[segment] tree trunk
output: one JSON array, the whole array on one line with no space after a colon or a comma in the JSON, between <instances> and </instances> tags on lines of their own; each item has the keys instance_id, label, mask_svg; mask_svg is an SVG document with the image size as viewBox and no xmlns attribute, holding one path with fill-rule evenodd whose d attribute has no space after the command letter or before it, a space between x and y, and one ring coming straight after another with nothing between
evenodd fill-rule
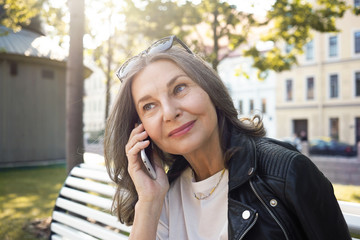
<instances>
[{"instance_id":1,"label":"tree trunk","mask_svg":"<svg viewBox=\"0 0 360 240\"><path fill-rule=\"evenodd\" d=\"M215 71L217 71L218 63L219 65L218 56L219 50L218 35L217 28L219 23L218 22L218 15L219 13L215 5L215 8L213 14L214 18L213 27L213 46L214 44L213 51L214 57L212 62L212 66Z\"/></svg>"},{"instance_id":2,"label":"tree trunk","mask_svg":"<svg viewBox=\"0 0 360 240\"><path fill-rule=\"evenodd\" d=\"M71 169L78 164L83 162L84 145L83 142L83 123L82 119L83 109L83 87L84 77L83 54L83 44L84 22L84 0L68 0L68 2L70 13L70 43L69 54L67 63L66 82L66 156L67 170L69 173Z\"/></svg>"},{"instance_id":3,"label":"tree trunk","mask_svg":"<svg viewBox=\"0 0 360 240\"><path fill-rule=\"evenodd\" d=\"M108 41L108 51L107 60L106 81L106 96L105 119L105 123L107 119L109 114L111 94L110 87L111 89L111 75L112 57L113 50L112 47L112 37L110 34Z\"/></svg>"}]
</instances>

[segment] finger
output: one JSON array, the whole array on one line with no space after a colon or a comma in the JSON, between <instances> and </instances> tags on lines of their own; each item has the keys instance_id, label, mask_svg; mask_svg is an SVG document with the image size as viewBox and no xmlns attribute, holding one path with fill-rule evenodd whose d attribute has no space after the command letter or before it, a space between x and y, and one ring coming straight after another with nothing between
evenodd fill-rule
<instances>
[{"instance_id":1,"label":"finger","mask_svg":"<svg viewBox=\"0 0 360 240\"><path fill-rule=\"evenodd\" d=\"M144 128L142 123L138 124L139 123L136 123L134 128L131 132L129 138L129 139L134 136L134 135L139 133L145 130L144 129Z\"/></svg>"},{"instance_id":2,"label":"finger","mask_svg":"<svg viewBox=\"0 0 360 240\"><path fill-rule=\"evenodd\" d=\"M125 147L125 151L127 152L138 142L140 142L144 140L148 137L148 135L146 131L143 131L136 134L133 134L133 136L129 138L128 142Z\"/></svg>"},{"instance_id":3,"label":"finger","mask_svg":"<svg viewBox=\"0 0 360 240\"><path fill-rule=\"evenodd\" d=\"M148 140L144 140L146 141L139 142L134 145L128 152L127 154L128 164L128 171L130 174L132 176L134 172L135 172L143 168L144 168L144 166L141 161L139 153L141 149L143 149L150 145L150 141Z\"/></svg>"},{"instance_id":4,"label":"finger","mask_svg":"<svg viewBox=\"0 0 360 240\"><path fill-rule=\"evenodd\" d=\"M150 145L150 141L149 140L146 140L142 141L136 142L131 148L130 147L126 153L127 156L129 161L137 161L139 155L138 155L141 150L149 146Z\"/></svg>"}]
</instances>

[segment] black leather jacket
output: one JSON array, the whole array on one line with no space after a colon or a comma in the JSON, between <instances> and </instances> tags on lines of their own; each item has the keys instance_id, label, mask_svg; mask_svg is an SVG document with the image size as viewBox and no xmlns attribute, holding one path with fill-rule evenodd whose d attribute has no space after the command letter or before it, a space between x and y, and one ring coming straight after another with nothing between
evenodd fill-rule
<instances>
[{"instance_id":1,"label":"black leather jacket","mask_svg":"<svg viewBox=\"0 0 360 240\"><path fill-rule=\"evenodd\" d=\"M229 228L229 240L319 240L346 240L351 239L347 226L337 201L333 193L333 189L331 184L312 162L311 160L297 151L291 145L267 138L254 139L232 131L229 146L241 148L230 158L229 165L228 220Z\"/></svg>"}]
</instances>

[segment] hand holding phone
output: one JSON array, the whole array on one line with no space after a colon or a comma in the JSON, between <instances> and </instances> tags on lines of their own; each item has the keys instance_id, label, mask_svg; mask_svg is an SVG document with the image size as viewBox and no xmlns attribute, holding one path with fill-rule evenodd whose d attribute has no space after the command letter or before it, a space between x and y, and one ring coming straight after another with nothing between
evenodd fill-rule
<instances>
[{"instance_id":1,"label":"hand holding phone","mask_svg":"<svg viewBox=\"0 0 360 240\"><path fill-rule=\"evenodd\" d=\"M141 156L141 158L146 168L147 172L148 172L150 177L155 180L157 177L156 173L147 155L145 151L145 149L142 149L140 154Z\"/></svg>"}]
</instances>

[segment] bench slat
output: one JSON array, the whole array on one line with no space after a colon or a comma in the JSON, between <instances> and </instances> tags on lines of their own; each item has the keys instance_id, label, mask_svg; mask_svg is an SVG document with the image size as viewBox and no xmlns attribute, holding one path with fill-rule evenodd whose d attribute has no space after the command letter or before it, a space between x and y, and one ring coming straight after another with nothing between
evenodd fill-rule
<instances>
[{"instance_id":1,"label":"bench slat","mask_svg":"<svg viewBox=\"0 0 360 240\"><path fill-rule=\"evenodd\" d=\"M360 234L360 216L358 215L351 214L347 213L343 213L345 219L347 223L349 229L351 233Z\"/></svg>"},{"instance_id":2,"label":"bench slat","mask_svg":"<svg viewBox=\"0 0 360 240\"><path fill-rule=\"evenodd\" d=\"M97 225L89 222L85 220L60 212L55 211L53 214L53 218L60 223L70 226L83 232L90 235L106 240L114 240L112 239L119 240L126 240L128 236L123 236L113 231Z\"/></svg>"},{"instance_id":3,"label":"bench slat","mask_svg":"<svg viewBox=\"0 0 360 240\"><path fill-rule=\"evenodd\" d=\"M108 196L112 197L113 196L115 192L115 188L109 185L101 183L95 182L70 176L66 178L65 184L71 186L75 188L84 190L89 191L95 192Z\"/></svg>"},{"instance_id":4,"label":"bench slat","mask_svg":"<svg viewBox=\"0 0 360 240\"><path fill-rule=\"evenodd\" d=\"M56 234L54 234L51 236L51 240L63 240L65 239L60 236Z\"/></svg>"},{"instance_id":5,"label":"bench slat","mask_svg":"<svg viewBox=\"0 0 360 240\"><path fill-rule=\"evenodd\" d=\"M60 192L60 195L69 198L85 203L91 204L95 206L103 208L108 210L111 209L112 201L112 200L98 196L87 193L77 190L65 187L63 187Z\"/></svg>"},{"instance_id":6,"label":"bench slat","mask_svg":"<svg viewBox=\"0 0 360 240\"><path fill-rule=\"evenodd\" d=\"M66 179L64 185L60 191L59 196L56 201L55 208L52 215L53 219L51 226L51 240L80 239L116 239L123 240L128 239L127 233L130 234L131 227L121 224L115 216L111 215L109 211L112 205L112 199L115 193L115 187L108 175L105 167L86 164L80 164L74 168Z\"/></svg>"},{"instance_id":7,"label":"bench slat","mask_svg":"<svg viewBox=\"0 0 360 240\"><path fill-rule=\"evenodd\" d=\"M52 239L60 239L64 240L65 239L70 239L89 240L99 240L89 235L74 229L70 227L60 223L51 223L51 230L59 235L52 236Z\"/></svg>"},{"instance_id":8,"label":"bench slat","mask_svg":"<svg viewBox=\"0 0 360 240\"><path fill-rule=\"evenodd\" d=\"M106 167L104 165L92 164L82 163L77 167L83 168L97 170L105 172L107 172Z\"/></svg>"},{"instance_id":9,"label":"bench slat","mask_svg":"<svg viewBox=\"0 0 360 240\"><path fill-rule=\"evenodd\" d=\"M74 176L85 178L90 178L94 180L100 181L108 183L112 183L112 181L109 177L107 173L107 172L92 169L84 168L75 168L71 171L71 175Z\"/></svg>"},{"instance_id":10,"label":"bench slat","mask_svg":"<svg viewBox=\"0 0 360 240\"><path fill-rule=\"evenodd\" d=\"M102 212L74 202L65 199L59 198L58 197L56 204L57 206L67 210L74 213L90 218L102 223L118 229L124 231L129 232L130 228L120 223L116 217L111 215L108 213Z\"/></svg>"},{"instance_id":11,"label":"bench slat","mask_svg":"<svg viewBox=\"0 0 360 240\"><path fill-rule=\"evenodd\" d=\"M353 214L358 215L360 216L360 204L358 203L342 201L338 201L339 203L340 209L341 207L342 212L349 213Z\"/></svg>"}]
</instances>

